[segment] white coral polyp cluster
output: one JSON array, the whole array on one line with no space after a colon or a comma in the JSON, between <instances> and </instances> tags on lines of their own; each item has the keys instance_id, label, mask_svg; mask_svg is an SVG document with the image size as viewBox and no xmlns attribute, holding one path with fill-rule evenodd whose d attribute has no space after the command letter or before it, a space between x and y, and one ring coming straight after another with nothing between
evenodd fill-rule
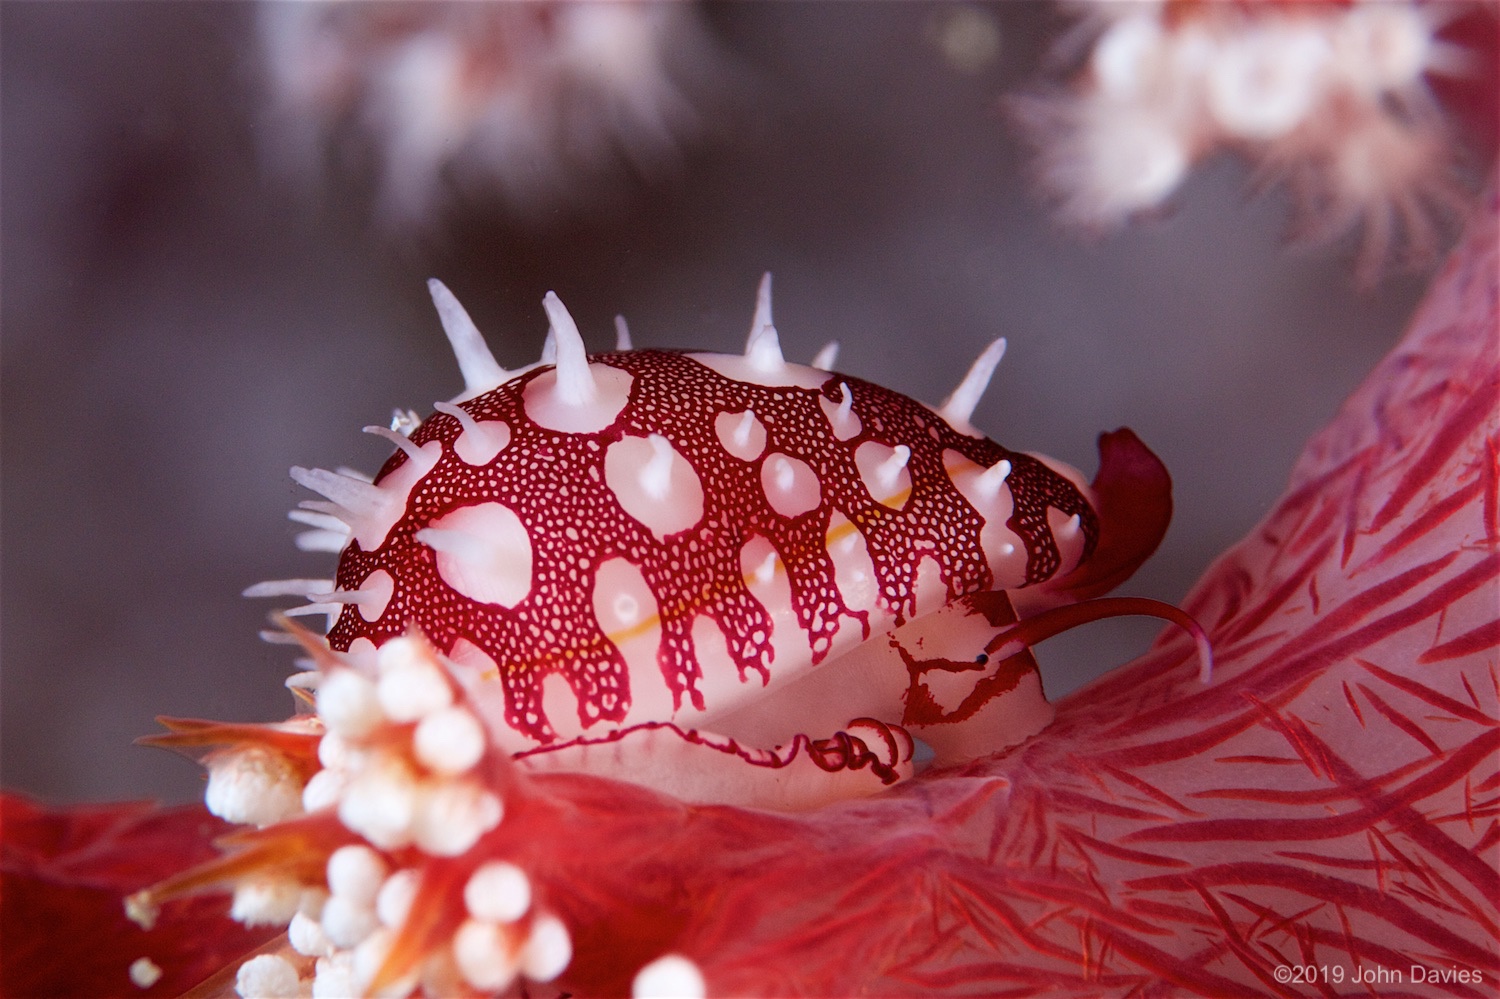
<instances>
[{"instance_id":1,"label":"white coral polyp cluster","mask_svg":"<svg viewBox=\"0 0 1500 999\"><path fill-rule=\"evenodd\" d=\"M312 678L317 713L297 726L318 733L318 768L304 784L294 763L259 743L231 747L210 756L209 804L222 818L262 826L261 835L277 833L279 823L335 815L348 840L328 854L321 884L308 884L275 869L241 872L234 883L233 917L250 925L285 924L292 954L260 954L239 967L236 988L242 997L441 996L505 991L519 977L545 983L562 973L573 958L570 934L560 919L536 906L531 878L482 840L504 820L503 786L508 758L491 756L488 735L436 651L416 633L360 655L321 652L323 660ZM456 929L444 946L431 947L415 965L386 967L415 905L461 906ZM424 871L431 860L461 858L472 867L459 897L422 897Z\"/></svg>"},{"instance_id":2,"label":"white coral polyp cluster","mask_svg":"<svg viewBox=\"0 0 1500 999\"><path fill-rule=\"evenodd\" d=\"M317 173L329 145L362 145L378 174L379 211L387 223L426 222L452 183L498 194L516 211L534 210L585 189L584 182L619 158L646 169L672 156L678 137L692 129L698 117L667 64L700 63L711 44L690 5L649 3L426 3L362 4L309 0L300 3L266 2L259 6L259 25L271 108L267 150L273 165L287 173Z\"/></svg>"},{"instance_id":3,"label":"white coral polyp cluster","mask_svg":"<svg viewBox=\"0 0 1500 999\"><path fill-rule=\"evenodd\" d=\"M1058 201L1064 220L1088 229L1110 228L1163 204L1199 159L1219 148L1232 148L1252 156L1269 178L1286 178L1297 198L1306 237L1331 238L1363 222L1365 227L1361 266L1365 277L1379 270L1403 232L1415 257L1434 250L1433 210L1460 203L1442 117L1425 84L1428 73L1460 73L1466 66L1463 50L1436 37L1444 21L1459 7L1394 0L1361 0L1348 4L1218 3L1087 4L1097 36L1081 72L1065 92L1020 98L1014 105L1040 151L1041 179Z\"/></svg>"}]
</instances>

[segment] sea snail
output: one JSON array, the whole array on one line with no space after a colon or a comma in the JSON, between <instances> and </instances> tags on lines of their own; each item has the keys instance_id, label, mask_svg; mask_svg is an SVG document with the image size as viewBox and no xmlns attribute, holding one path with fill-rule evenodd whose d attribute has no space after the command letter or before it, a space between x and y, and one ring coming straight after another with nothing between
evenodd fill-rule
<instances>
[{"instance_id":1,"label":"sea snail","mask_svg":"<svg viewBox=\"0 0 1500 999\"><path fill-rule=\"evenodd\" d=\"M940 408L831 370L832 349L807 366L785 361L772 320L769 275L763 279L743 356L632 348L622 320L617 350L589 356L575 323L554 293L543 300L551 326L540 362L512 372L499 367L461 304L435 279L429 288L467 384L423 421L399 414L393 428L366 427L398 448L371 482L346 471L293 468L293 479L321 495L290 514L313 529L298 537L299 548L340 553L335 579L264 582L247 595L307 597L290 615L328 615L327 645L355 660L418 631L481 716L488 738L531 770L579 770L648 785L688 800L795 809L871 792L910 776L929 754L938 765L990 754L1034 735L1053 718L1028 644L1078 620L1116 613L1150 613L1177 621L1202 636L1180 612L1143 600L1090 601L1127 577L1157 547L1170 515L1170 481L1163 466L1128 429L1101 436L1101 468L1091 487L1077 471L1046 457L1010 451L981 435L968 421L1006 345L995 340Z\"/></svg>"}]
</instances>

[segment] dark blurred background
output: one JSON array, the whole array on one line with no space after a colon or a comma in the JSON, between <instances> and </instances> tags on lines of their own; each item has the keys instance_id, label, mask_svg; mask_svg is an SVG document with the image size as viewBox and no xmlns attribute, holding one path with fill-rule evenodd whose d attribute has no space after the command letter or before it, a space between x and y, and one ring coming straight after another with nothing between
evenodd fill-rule
<instances>
[{"instance_id":1,"label":"dark blurred background","mask_svg":"<svg viewBox=\"0 0 1500 999\"><path fill-rule=\"evenodd\" d=\"M502 204L472 196L420 232L391 230L372 222L370 185L357 166L333 169L321 187L267 177L253 7L237 3L6 3L0 6L3 391L3 555L0 780L54 801L149 796L185 801L201 792L193 764L130 744L162 714L265 721L289 714L291 652L256 640L271 604L237 596L259 579L330 575L334 557L296 552L285 512L306 495L286 477L290 464L377 468L389 447L358 432L399 406L426 411L463 385L428 301L424 279L439 275L466 304L503 365L532 360L547 329L540 298L555 288L596 349L612 344L611 316L625 313L638 345L739 350L761 271L775 272L775 318L789 357L806 361L829 338L843 342L839 368L937 403L990 338L1008 335L1011 348L974 422L1011 448L1045 451L1093 473L1097 432L1129 424L1163 457L1176 479L1177 517L1162 549L1124 591L1177 602L1215 556L1247 532L1278 496L1297 451L1398 336L1424 281L1412 274L1357 292L1344 248L1292 255L1279 243L1288 210L1276 193L1247 201L1245 171L1224 157L1199 167L1163 217L1091 243L1056 229L1026 177L1026 150L1000 110L999 97L1043 73L1043 54L1065 27L1050 5L1022 1L969 9L999 32L997 57L963 69L936 45L957 6L917 4L719 4L703 12L720 69L683 85L701 104L703 124L673 167L648 177L628 172L517 222ZM1050 692L1059 695L1141 652L1158 629L1150 622L1111 622L1051 641L1039 651Z\"/></svg>"}]
</instances>

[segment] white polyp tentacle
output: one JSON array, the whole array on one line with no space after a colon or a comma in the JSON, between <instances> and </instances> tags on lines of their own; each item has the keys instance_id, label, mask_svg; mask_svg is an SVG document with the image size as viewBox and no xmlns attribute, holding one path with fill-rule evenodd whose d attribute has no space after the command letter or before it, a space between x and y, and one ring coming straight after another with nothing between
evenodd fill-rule
<instances>
[{"instance_id":1,"label":"white polyp tentacle","mask_svg":"<svg viewBox=\"0 0 1500 999\"><path fill-rule=\"evenodd\" d=\"M968 424L996 369L1005 352L1007 341L1003 336L991 343L975 360L959 385L939 408L940 415L950 423L957 425Z\"/></svg>"},{"instance_id":2,"label":"white polyp tentacle","mask_svg":"<svg viewBox=\"0 0 1500 999\"><path fill-rule=\"evenodd\" d=\"M776 372L786 365L779 341L779 337L772 320L771 289L771 275L768 271L763 276L758 289L756 306L744 355L753 367L763 372Z\"/></svg>"},{"instance_id":3,"label":"white polyp tentacle","mask_svg":"<svg viewBox=\"0 0 1500 999\"><path fill-rule=\"evenodd\" d=\"M452 949L460 974L474 988L492 992L504 990L514 979L518 970L517 955L511 941L509 931L494 922L470 919L461 924L454 936Z\"/></svg>"},{"instance_id":4,"label":"white polyp tentacle","mask_svg":"<svg viewBox=\"0 0 1500 999\"><path fill-rule=\"evenodd\" d=\"M981 473L977 479L975 487L977 492L985 498L993 498L997 496L1000 488L1006 481L1012 470L1012 463L1006 459L1001 459Z\"/></svg>"},{"instance_id":5,"label":"white polyp tentacle","mask_svg":"<svg viewBox=\"0 0 1500 999\"><path fill-rule=\"evenodd\" d=\"M378 752L372 754L365 767L350 779L338 804L337 813L342 824L382 849L395 849L411 843L412 829L419 802L419 788L415 776L404 762L388 753Z\"/></svg>"},{"instance_id":6,"label":"white polyp tentacle","mask_svg":"<svg viewBox=\"0 0 1500 999\"><path fill-rule=\"evenodd\" d=\"M701 971L695 963L681 955L669 954L650 962L639 970L632 981L632 999L703 999L707 993L707 987Z\"/></svg>"},{"instance_id":7,"label":"white polyp tentacle","mask_svg":"<svg viewBox=\"0 0 1500 999\"><path fill-rule=\"evenodd\" d=\"M260 598L290 596L299 596L311 598L315 595L326 593L334 589L335 583L330 579L285 579L260 582L244 589L240 595L249 598Z\"/></svg>"},{"instance_id":8,"label":"white polyp tentacle","mask_svg":"<svg viewBox=\"0 0 1500 999\"><path fill-rule=\"evenodd\" d=\"M616 332L616 350L621 352L633 350L633 346L627 323L624 316L618 314L613 318Z\"/></svg>"},{"instance_id":9,"label":"white polyp tentacle","mask_svg":"<svg viewBox=\"0 0 1500 999\"><path fill-rule=\"evenodd\" d=\"M350 845L339 848L331 854L326 866L326 879L329 890L334 897L345 897L354 903L373 905L378 890L389 872L389 866L381 855L369 847L361 845Z\"/></svg>"},{"instance_id":10,"label":"white polyp tentacle","mask_svg":"<svg viewBox=\"0 0 1500 999\"><path fill-rule=\"evenodd\" d=\"M530 909L532 893L529 877L517 866L502 861L491 861L478 868L470 877L464 888L463 897L468 914L475 919L496 923L509 923L520 919Z\"/></svg>"},{"instance_id":11,"label":"white polyp tentacle","mask_svg":"<svg viewBox=\"0 0 1500 999\"><path fill-rule=\"evenodd\" d=\"M345 739L356 739L367 735L385 721L374 684L370 679L351 669L339 669L331 673L319 686L316 701L318 714L331 733Z\"/></svg>"},{"instance_id":12,"label":"white polyp tentacle","mask_svg":"<svg viewBox=\"0 0 1500 999\"><path fill-rule=\"evenodd\" d=\"M897 485L902 471L906 468L911 456L911 448L905 445L897 445L893 450L892 455L880 465L877 471L877 477L880 484L886 490L892 489Z\"/></svg>"},{"instance_id":13,"label":"white polyp tentacle","mask_svg":"<svg viewBox=\"0 0 1500 999\"><path fill-rule=\"evenodd\" d=\"M318 921L299 911L292 918L288 926L288 942L297 953L310 957L329 957L335 949Z\"/></svg>"},{"instance_id":14,"label":"white polyp tentacle","mask_svg":"<svg viewBox=\"0 0 1500 999\"><path fill-rule=\"evenodd\" d=\"M299 812L301 804L302 782L289 761L279 753L261 745L217 753L207 758L208 778L204 802L211 813L233 823L264 825L282 820Z\"/></svg>"},{"instance_id":15,"label":"white polyp tentacle","mask_svg":"<svg viewBox=\"0 0 1500 999\"><path fill-rule=\"evenodd\" d=\"M129 967L129 976L133 984L142 989L149 989L161 979L164 973L162 968L149 958L143 956L133 961Z\"/></svg>"},{"instance_id":16,"label":"white polyp tentacle","mask_svg":"<svg viewBox=\"0 0 1500 999\"><path fill-rule=\"evenodd\" d=\"M325 937L337 948L347 950L357 946L380 926L372 904L359 902L345 896L334 894L325 902L320 923L320 927Z\"/></svg>"},{"instance_id":17,"label":"white polyp tentacle","mask_svg":"<svg viewBox=\"0 0 1500 999\"><path fill-rule=\"evenodd\" d=\"M235 987L237 994L241 996L270 997L293 997L299 995L300 983L295 965L278 955L261 954L241 965L237 972Z\"/></svg>"},{"instance_id":18,"label":"white polyp tentacle","mask_svg":"<svg viewBox=\"0 0 1500 999\"><path fill-rule=\"evenodd\" d=\"M572 958L572 943L570 935L561 920L552 915L542 915L533 922L528 936L521 948L519 957L520 969L526 977L538 982L550 982L565 970Z\"/></svg>"},{"instance_id":19,"label":"white polyp tentacle","mask_svg":"<svg viewBox=\"0 0 1500 999\"><path fill-rule=\"evenodd\" d=\"M483 756L486 743L482 725L470 711L458 705L452 705L431 712L421 719L413 734L413 751L418 761L436 773L452 776L464 773L473 768Z\"/></svg>"},{"instance_id":20,"label":"white polyp tentacle","mask_svg":"<svg viewBox=\"0 0 1500 999\"><path fill-rule=\"evenodd\" d=\"M375 899L375 912L382 925L397 930L403 926L414 902L420 883L420 876L417 870L409 868L393 872L380 887Z\"/></svg>"},{"instance_id":21,"label":"white polyp tentacle","mask_svg":"<svg viewBox=\"0 0 1500 999\"><path fill-rule=\"evenodd\" d=\"M593 402L597 396L595 381L589 366L584 343L575 322L555 292L550 291L544 296L543 304L555 336L557 357L556 362L556 399L565 405L584 406Z\"/></svg>"},{"instance_id":22,"label":"white polyp tentacle","mask_svg":"<svg viewBox=\"0 0 1500 999\"><path fill-rule=\"evenodd\" d=\"M661 434L651 434L647 438L653 450L652 456L641 469L639 481L642 489L649 497L658 501L666 499L670 492L674 451L669 441Z\"/></svg>"},{"instance_id":23,"label":"white polyp tentacle","mask_svg":"<svg viewBox=\"0 0 1500 999\"><path fill-rule=\"evenodd\" d=\"M555 330L549 326L544 342L538 363L542 365L555 365L557 358L557 336Z\"/></svg>"},{"instance_id":24,"label":"white polyp tentacle","mask_svg":"<svg viewBox=\"0 0 1500 999\"><path fill-rule=\"evenodd\" d=\"M1208 71L1203 87L1207 108L1221 127L1235 137L1267 142L1285 135L1306 119L1318 102L1330 53L1329 41L1317 27L1289 20L1248 28L1221 45Z\"/></svg>"},{"instance_id":25,"label":"white polyp tentacle","mask_svg":"<svg viewBox=\"0 0 1500 999\"><path fill-rule=\"evenodd\" d=\"M831 370L836 363L840 348L840 342L836 339L825 344L812 359L811 367L822 370Z\"/></svg>"},{"instance_id":26,"label":"white polyp tentacle","mask_svg":"<svg viewBox=\"0 0 1500 999\"><path fill-rule=\"evenodd\" d=\"M402 647L401 643L412 640L398 637L380 648L378 658L381 674L376 684L377 697L385 715L397 723L414 722L450 706L453 700L452 689L441 667L429 656L420 651Z\"/></svg>"},{"instance_id":27,"label":"white polyp tentacle","mask_svg":"<svg viewBox=\"0 0 1500 999\"><path fill-rule=\"evenodd\" d=\"M475 395L491 390L507 381L511 376L496 360L467 312L445 285L434 277L428 281L428 287L445 333L453 350L465 382L465 395Z\"/></svg>"},{"instance_id":28,"label":"white polyp tentacle","mask_svg":"<svg viewBox=\"0 0 1500 999\"><path fill-rule=\"evenodd\" d=\"M473 780L453 780L422 787L410 831L412 840L422 851L435 856L459 856L470 850L484 834L497 826L503 818L504 810L500 799Z\"/></svg>"}]
</instances>

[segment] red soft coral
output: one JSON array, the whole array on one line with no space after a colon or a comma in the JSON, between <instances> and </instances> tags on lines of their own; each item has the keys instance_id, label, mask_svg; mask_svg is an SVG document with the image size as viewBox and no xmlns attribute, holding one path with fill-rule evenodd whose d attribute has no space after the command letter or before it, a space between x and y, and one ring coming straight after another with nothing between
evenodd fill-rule
<instances>
[{"instance_id":1,"label":"red soft coral","mask_svg":"<svg viewBox=\"0 0 1500 999\"><path fill-rule=\"evenodd\" d=\"M131 891L214 855L210 840L232 828L197 806L163 809L144 802L50 810L23 798L6 795L0 801L3 836L0 853L0 993L11 999L38 997L168 996L180 994L226 963L241 957L275 934L268 928L248 930L231 921L221 898L193 898L167 903L152 930L144 930L128 921L121 900ZM160 969L162 976L146 989L132 984L128 968L143 957Z\"/></svg>"},{"instance_id":2,"label":"red soft coral","mask_svg":"<svg viewBox=\"0 0 1500 999\"><path fill-rule=\"evenodd\" d=\"M575 995L625 994L638 967L668 952L687 956L715 995L1305 995L1488 995L1500 979L1496 804L1500 717L1497 694L1500 401L1496 201L1492 194L1464 245L1439 277L1406 338L1303 454L1287 495L1262 525L1218 562L1187 603L1212 634L1219 662L1212 686L1199 685L1191 642L1172 632L1148 655L1061 702L1054 726L1019 747L963 768L930 772L881 795L792 816L685 804L637 788L582 776L540 776L510 788L505 821L484 842L530 873L538 894L571 930L574 956L556 986ZM117 917L120 894L151 877L120 862L154 840L125 838L107 883L80 881L99 896L72 906L85 865L58 865L18 829L7 812L6 991L87 987L121 991L127 961L139 952ZM178 983L241 948L219 922L202 931L179 921L161 960ZM128 818L132 828L176 820L171 837L202 846L204 832L180 812ZM64 904L69 921L102 920L91 933L43 928L41 905ZM25 887L60 871L56 899ZM12 988L18 953L29 953L28 978ZM431 913L416 922L430 928L450 917Z\"/></svg>"}]
</instances>

